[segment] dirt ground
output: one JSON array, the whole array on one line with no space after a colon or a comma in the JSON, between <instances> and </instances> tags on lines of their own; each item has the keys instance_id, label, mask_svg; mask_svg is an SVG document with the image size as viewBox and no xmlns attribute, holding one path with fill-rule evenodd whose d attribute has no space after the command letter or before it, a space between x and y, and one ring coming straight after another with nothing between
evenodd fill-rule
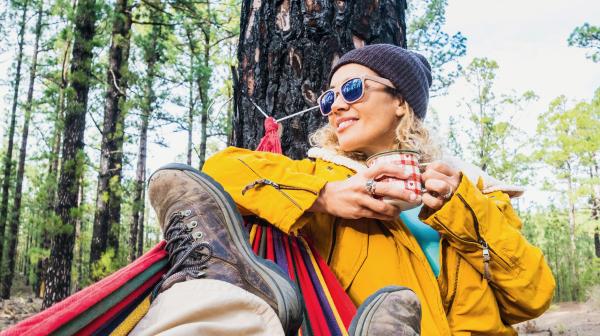
<instances>
[{"instance_id":1,"label":"dirt ground","mask_svg":"<svg viewBox=\"0 0 600 336\"><path fill-rule=\"evenodd\" d=\"M600 309L592 308L590 304L570 302L552 305L547 312L537 319L516 325L519 335L529 335L533 336L548 335L566 335L589 336L596 336L600 335ZM12 325L39 311L41 304L41 300L30 295L24 295L5 300L0 300L0 330L3 330Z\"/></svg>"},{"instance_id":2,"label":"dirt ground","mask_svg":"<svg viewBox=\"0 0 600 336\"><path fill-rule=\"evenodd\" d=\"M588 303L565 302L565 303L556 304L552 305L548 311L538 318L524 323L518 324L516 327L520 335L565 335L588 336L596 336L600 335L600 309L594 307Z\"/></svg>"}]
</instances>

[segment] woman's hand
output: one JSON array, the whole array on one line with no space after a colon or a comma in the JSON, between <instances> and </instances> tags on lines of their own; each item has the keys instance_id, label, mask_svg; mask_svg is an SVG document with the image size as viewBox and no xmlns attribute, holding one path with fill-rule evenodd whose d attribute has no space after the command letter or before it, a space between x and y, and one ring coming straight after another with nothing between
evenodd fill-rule
<instances>
[{"instance_id":1,"label":"woman's hand","mask_svg":"<svg viewBox=\"0 0 600 336\"><path fill-rule=\"evenodd\" d=\"M422 180L427 191L422 197L424 205L433 210L439 210L451 197L456 190L460 182L460 172L439 160L428 165L425 172L422 175Z\"/></svg>"},{"instance_id":2,"label":"woman's hand","mask_svg":"<svg viewBox=\"0 0 600 336\"><path fill-rule=\"evenodd\" d=\"M394 206L374 197L375 196L388 197L416 204L421 202L420 197L413 192L405 189L396 184L388 182L375 182L372 195L368 190L367 181L383 176L395 177L399 179L405 179L409 178L401 166L381 162L345 180L327 183L321 192L318 198L309 210L315 212L325 212L338 217L350 219L367 218L373 218L383 220L394 220L399 214L400 210Z\"/></svg>"}]
</instances>

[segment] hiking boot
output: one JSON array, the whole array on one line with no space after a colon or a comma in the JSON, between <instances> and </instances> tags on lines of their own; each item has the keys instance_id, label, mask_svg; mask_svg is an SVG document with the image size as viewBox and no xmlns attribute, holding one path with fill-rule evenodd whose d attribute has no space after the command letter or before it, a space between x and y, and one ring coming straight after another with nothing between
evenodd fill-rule
<instances>
[{"instance_id":1,"label":"hiking boot","mask_svg":"<svg viewBox=\"0 0 600 336\"><path fill-rule=\"evenodd\" d=\"M407 336L420 335L421 307L418 299L415 293L407 287L389 286L381 289L372 295L361 305L352 321L349 331L350 336L363 336L370 335L385 336L389 335L402 336Z\"/></svg>"},{"instance_id":2,"label":"hiking boot","mask_svg":"<svg viewBox=\"0 0 600 336\"><path fill-rule=\"evenodd\" d=\"M155 295L169 288L179 282L195 279L211 279L225 281L256 295L268 303L278 315L286 334L296 333L302 321L302 303L295 286L281 270L274 263L255 256L250 247L248 235L243 226L243 221L233 200L216 181L207 175L187 165L171 163L160 168L151 176L148 188L150 201L157 214L161 229L167 242L165 249L168 251L170 268L156 288Z\"/></svg>"}]
</instances>

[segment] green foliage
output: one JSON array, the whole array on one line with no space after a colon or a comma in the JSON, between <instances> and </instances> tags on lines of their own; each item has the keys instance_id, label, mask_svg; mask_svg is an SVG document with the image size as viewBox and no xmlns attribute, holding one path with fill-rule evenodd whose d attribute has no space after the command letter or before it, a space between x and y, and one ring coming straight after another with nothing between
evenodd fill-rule
<instances>
[{"instance_id":1,"label":"green foliage","mask_svg":"<svg viewBox=\"0 0 600 336\"><path fill-rule=\"evenodd\" d=\"M569 46L573 46L583 48L591 49L587 56L590 59L594 62L600 62L600 27L591 25L588 23L586 23L581 26L575 28L570 35L568 39Z\"/></svg>"},{"instance_id":2,"label":"green foliage","mask_svg":"<svg viewBox=\"0 0 600 336\"><path fill-rule=\"evenodd\" d=\"M109 248L101 257L91 268L91 274L93 279L101 279L112 273L118 269L119 265L114 262L115 258L115 252L113 248Z\"/></svg>"},{"instance_id":3,"label":"green foliage","mask_svg":"<svg viewBox=\"0 0 600 336\"><path fill-rule=\"evenodd\" d=\"M527 139L517 136L523 133L513 121L515 117L525 113L526 104L538 98L532 91L527 91L519 95L513 93L497 95L494 89L494 83L499 66L496 61L485 58L475 58L462 72L467 82L473 90L473 96L463 101L461 106L465 108L467 117L470 122L461 124L472 137L468 140L467 148L472 156L475 164L494 177L504 180L526 182L526 164L524 146Z\"/></svg>"},{"instance_id":4,"label":"green foliage","mask_svg":"<svg viewBox=\"0 0 600 336\"><path fill-rule=\"evenodd\" d=\"M569 247L570 239L567 210L551 205L549 207L533 209L523 217L525 223L524 234L531 243L541 248L554 275L557 285L554 300L558 302L567 301L582 301L588 298L587 292L600 284L599 270L594 265L594 248L591 233L596 223L584 214L577 220L581 222L576 234L576 249L572 252ZM575 274L572 270L574 262L579 272Z\"/></svg>"},{"instance_id":5,"label":"green foliage","mask_svg":"<svg viewBox=\"0 0 600 336\"><path fill-rule=\"evenodd\" d=\"M433 82L431 90L433 96L447 93L447 89L460 75L461 68L457 60L466 54L466 37L458 32L451 36L442 30L445 23L445 11L447 4L447 0L428 0L426 1L409 1L407 32L407 40L408 48L422 53L428 60L432 68Z\"/></svg>"}]
</instances>

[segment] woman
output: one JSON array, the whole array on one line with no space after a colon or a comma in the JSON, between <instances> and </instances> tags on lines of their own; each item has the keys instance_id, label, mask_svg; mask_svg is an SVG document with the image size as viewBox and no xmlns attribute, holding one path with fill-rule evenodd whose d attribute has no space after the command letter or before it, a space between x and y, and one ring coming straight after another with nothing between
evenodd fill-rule
<instances>
[{"instance_id":1,"label":"woman","mask_svg":"<svg viewBox=\"0 0 600 336\"><path fill-rule=\"evenodd\" d=\"M520 190L499 185L479 171L467 176L474 168L438 160L428 165L422 177L427 192L422 197L387 182L373 183L373 179L383 174L405 179L403 171L396 166L378 165L368 168L363 163L369 155L391 149L411 149L420 151L423 163L440 158L439 152L431 142L422 122L426 114L431 75L428 62L420 55L392 45L380 44L356 49L342 56L330 73L330 89L319 98L321 110L328 118L328 124L313 135L312 140L319 148L310 149L308 160L293 160L281 155L253 151L231 147L211 157L204 166L204 171L218 181L233 198L243 215L258 215L287 233L300 231L311 239L355 304L359 305L380 288L391 285L406 286L415 291L422 305L421 332L426 335L475 334L517 334L510 325L541 315L550 304L554 287L554 280L540 250L527 242L520 232L521 223L510 203L509 195ZM423 205L418 216L399 218L400 210L373 196L384 196ZM425 255L413 231L423 231L423 223L434 230L437 255Z\"/></svg>"}]
</instances>

